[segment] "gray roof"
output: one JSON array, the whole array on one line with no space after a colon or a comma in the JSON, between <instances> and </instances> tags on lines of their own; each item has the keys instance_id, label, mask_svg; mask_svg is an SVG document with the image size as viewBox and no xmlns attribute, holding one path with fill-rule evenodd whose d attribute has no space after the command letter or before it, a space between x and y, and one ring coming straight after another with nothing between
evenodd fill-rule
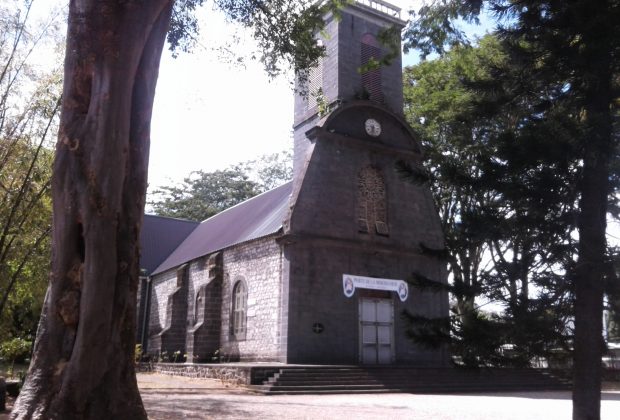
<instances>
[{"instance_id":1,"label":"gray roof","mask_svg":"<svg viewBox=\"0 0 620 420\"><path fill-rule=\"evenodd\" d=\"M140 240L141 248L140 267L148 275L164 261L179 245L200 223L193 221L172 218L146 214L144 217L141 231Z\"/></svg>"},{"instance_id":2,"label":"gray roof","mask_svg":"<svg viewBox=\"0 0 620 420\"><path fill-rule=\"evenodd\" d=\"M292 181L261 194L234 206L202 222L172 253L165 261L154 270L153 274L158 274L192 260L236 244L263 237L275 233L280 230L288 209L290 195L292 191Z\"/></svg>"}]
</instances>

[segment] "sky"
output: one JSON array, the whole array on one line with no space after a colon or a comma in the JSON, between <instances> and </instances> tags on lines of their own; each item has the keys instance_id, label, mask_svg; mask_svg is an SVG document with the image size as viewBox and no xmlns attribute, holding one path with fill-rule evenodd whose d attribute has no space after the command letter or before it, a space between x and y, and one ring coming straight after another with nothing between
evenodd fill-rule
<instances>
[{"instance_id":1,"label":"sky","mask_svg":"<svg viewBox=\"0 0 620 420\"><path fill-rule=\"evenodd\" d=\"M178 58L173 58L166 46L162 58L153 111L149 173L149 192L160 186L178 183L195 170L211 171L225 168L233 164L292 148L293 94L291 73L272 80L265 74L260 63L247 58L258 50L249 32L241 30L238 25L226 23L221 13L213 10L212 0L207 0L205 5L197 11L201 30L198 44L192 53L181 53ZM55 0L34 0L36 17L44 19L52 8L68 2ZM402 9L401 18L407 19L411 8L418 8L423 0L388 0ZM403 59L405 65L417 62L417 54L413 53ZM51 55L41 54L40 60L48 60ZM237 63L238 57L244 58L243 65Z\"/></svg>"},{"instance_id":2,"label":"sky","mask_svg":"<svg viewBox=\"0 0 620 420\"><path fill-rule=\"evenodd\" d=\"M201 27L200 45L190 54L182 54L174 60L167 49L163 53L154 106L149 173L149 189L178 182L195 170L211 171L225 168L233 164L292 148L293 94L290 74L270 81L258 62L246 62L245 66L234 64L236 58L246 56L257 49L251 37L234 25L227 24L219 13L212 11L212 2L208 0L206 6L198 11ZM62 3L57 0L35 0L35 18L47 17L52 6L57 7ZM407 9L419 7L423 0L388 0L403 9L401 18L408 19ZM617 243L620 239L620 224L610 219L609 224L608 240ZM482 27L465 27L466 32L480 35L491 27L490 19L483 18ZM417 62L417 55L413 53L403 59L405 65ZM43 62L54 54L38 56ZM232 51L224 54L227 48Z\"/></svg>"},{"instance_id":3,"label":"sky","mask_svg":"<svg viewBox=\"0 0 620 420\"><path fill-rule=\"evenodd\" d=\"M220 15L208 5L200 11L201 35L200 44L192 54L183 54L175 60L166 50L162 59L154 107L149 174L149 189L161 185L167 185L179 181L191 171L198 170L210 171L224 168L237 162L250 160L262 155L283 151L292 148L293 94L290 74L271 81L257 62L248 62L243 66L233 64L236 53L243 55L256 48L250 35L239 31L238 27L226 24ZM403 8L401 17L406 18L409 6L421 3L414 0L392 0L392 4ZM239 38L233 48L235 54L222 54L220 49L224 49L236 33Z\"/></svg>"}]
</instances>

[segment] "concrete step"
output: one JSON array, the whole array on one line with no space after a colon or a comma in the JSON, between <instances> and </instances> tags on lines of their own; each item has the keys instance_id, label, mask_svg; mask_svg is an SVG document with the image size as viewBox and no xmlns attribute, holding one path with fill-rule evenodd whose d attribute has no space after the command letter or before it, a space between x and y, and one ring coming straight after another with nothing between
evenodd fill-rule
<instances>
[{"instance_id":1,"label":"concrete step","mask_svg":"<svg viewBox=\"0 0 620 420\"><path fill-rule=\"evenodd\" d=\"M301 380L297 378L286 378L278 380L267 381L263 384L268 385L294 385L337 384L345 385L350 384L400 384L400 383L423 386L435 384L439 385L448 384L479 384L486 385L491 384L504 385L523 384L521 385L533 384L552 385L559 382L549 379L540 379L527 381L516 379L509 379L492 381L482 380L451 380L447 378L440 380L436 379L418 380L411 380L407 378L395 379L372 379L368 378L364 379L323 378Z\"/></svg>"},{"instance_id":2,"label":"concrete step","mask_svg":"<svg viewBox=\"0 0 620 420\"><path fill-rule=\"evenodd\" d=\"M512 387L496 387L490 388L487 386L482 386L478 387L474 386L444 387L424 387L414 388L406 386L398 387L388 387L377 389L351 389L347 388L333 389L325 389L315 388L309 389L301 387L287 390L280 390L276 388L263 390L257 389L257 391L267 395L290 394L345 394L368 393L405 393L428 394L443 394L488 393L516 392L529 391L548 391L571 390L570 386L564 386L540 387L528 387L526 388L518 386Z\"/></svg>"},{"instance_id":3,"label":"concrete step","mask_svg":"<svg viewBox=\"0 0 620 420\"><path fill-rule=\"evenodd\" d=\"M339 393L362 392L477 392L569 389L571 382L554 377L550 372L531 369L483 369L479 370L407 368L395 367L377 367L371 368L359 367L333 368L317 367L315 368L283 368L261 385L253 387L258 391L269 394L280 393Z\"/></svg>"},{"instance_id":4,"label":"concrete step","mask_svg":"<svg viewBox=\"0 0 620 420\"><path fill-rule=\"evenodd\" d=\"M266 394L297 394L344 393L399 392L428 394L435 393L464 393L534 391L559 390L567 390L571 388L568 385L560 386L555 385L551 386L529 384L525 387L521 385L503 386L494 386L469 384L455 385L429 385L412 386L409 384L392 384L381 386L366 386L362 385L354 386L335 386L331 385L315 386L278 386L272 387L258 386L254 386L253 389Z\"/></svg>"}]
</instances>

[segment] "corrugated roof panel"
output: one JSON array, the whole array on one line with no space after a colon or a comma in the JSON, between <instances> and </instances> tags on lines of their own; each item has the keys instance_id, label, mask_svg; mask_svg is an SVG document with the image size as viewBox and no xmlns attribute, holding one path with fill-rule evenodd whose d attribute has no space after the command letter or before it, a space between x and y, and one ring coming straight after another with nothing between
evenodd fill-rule
<instances>
[{"instance_id":1,"label":"corrugated roof panel","mask_svg":"<svg viewBox=\"0 0 620 420\"><path fill-rule=\"evenodd\" d=\"M197 258L242 242L262 237L277 232L281 227L287 210L292 189L292 181L281 186L261 194L234 206L202 222L174 251L152 274L157 274Z\"/></svg>"}]
</instances>

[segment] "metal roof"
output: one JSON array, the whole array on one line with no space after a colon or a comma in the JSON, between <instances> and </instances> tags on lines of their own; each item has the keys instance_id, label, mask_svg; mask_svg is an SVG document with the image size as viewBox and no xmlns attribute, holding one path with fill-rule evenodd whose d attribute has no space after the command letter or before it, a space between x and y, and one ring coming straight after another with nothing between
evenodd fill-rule
<instances>
[{"instance_id":1,"label":"metal roof","mask_svg":"<svg viewBox=\"0 0 620 420\"><path fill-rule=\"evenodd\" d=\"M292 181L236 205L202 222L172 253L165 261L154 270L153 274L157 274L192 260L230 246L275 233L281 228L289 205L289 199L292 189Z\"/></svg>"},{"instance_id":2,"label":"metal roof","mask_svg":"<svg viewBox=\"0 0 620 420\"><path fill-rule=\"evenodd\" d=\"M200 224L199 222L145 214L144 217L140 237L141 250L140 263L140 269L145 271L147 276L163 262L196 227Z\"/></svg>"}]
</instances>

